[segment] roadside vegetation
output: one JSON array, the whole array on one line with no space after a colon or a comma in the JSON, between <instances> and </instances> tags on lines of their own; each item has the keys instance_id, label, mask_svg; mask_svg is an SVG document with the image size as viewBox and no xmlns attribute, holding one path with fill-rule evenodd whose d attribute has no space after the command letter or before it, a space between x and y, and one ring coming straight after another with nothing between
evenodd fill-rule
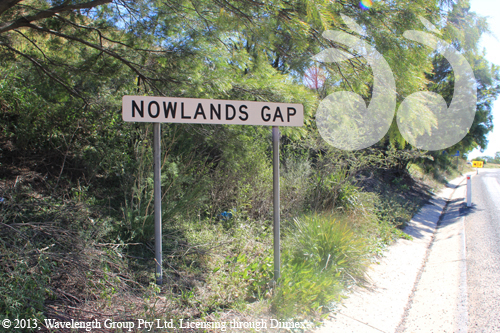
<instances>
[{"instance_id":1,"label":"roadside vegetation","mask_svg":"<svg viewBox=\"0 0 500 333\"><path fill-rule=\"evenodd\" d=\"M396 239L410 237L403 232L404 225L445 181L465 171L464 155L477 146L486 148L486 135L491 128L491 102L498 95L498 68L486 62L477 47L480 35L487 29L485 20L468 11L468 2L413 1L394 9L378 2L370 12L359 9L356 1L299 1L289 8L289 2L278 1L271 6L254 3L199 1L156 2L122 1L99 5L73 1L78 10L62 1L13 1L10 6L0 6L0 236L0 319L27 318L69 320L164 320L223 321L268 318L318 321L336 307L351 287L368 283L368 266ZM478 83L478 112L468 135L460 142L444 151L428 152L414 148L402 138L395 123L376 145L356 152L341 151L323 141L315 126L314 113L319 101L333 91L352 90L369 100L372 82L371 70L361 58L345 64L313 64L310 57L327 47L339 47L322 40L319 31L342 28L341 11L363 25L393 69L401 97L422 89L438 92L449 102L453 95L453 75L448 62L422 48L407 47L401 33L408 29L422 29L417 16L426 15L435 22L442 21L443 38L459 45L473 67ZM163 286L155 285L154 258L152 124L124 123L121 117L121 96L136 94L302 103L305 109L305 127L281 129L280 156L282 275L274 284L272 242L272 153L270 128L250 126L162 124ZM458 34L462 26L470 26L471 36ZM58 15L45 10L58 5ZM20 18L30 14L31 24ZM313 85L302 78L313 76Z\"/></svg>"},{"instance_id":2,"label":"roadside vegetation","mask_svg":"<svg viewBox=\"0 0 500 333\"><path fill-rule=\"evenodd\" d=\"M410 173L424 168L417 163L409 165L409 171L396 169L385 160L372 159L373 152L356 154L333 151L317 160L314 166L306 154L282 162L282 275L276 287L273 283L271 159L264 155L271 148L263 146L262 159L257 152L241 154L246 163L239 161L248 177L242 180L228 170L225 177L216 178L209 170L199 170L197 181L164 183L165 195L174 198L165 202L167 212L163 221L164 247L164 286L154 284L154 234L151 201L151 163L144 163L146 178L142 189L122 196L123 203L114 204L110 192L121 193L120 184L85 188L69 180L45 179L37 172L8 165L13 176L2 182L1 227L2 292L7 296L0 301L1 313L10 318L77 318L90 321L96 318L153 319L229 320L233 318L288 318L317 320L329 312L351 286L364 284L368 280L367 267L392 241L405 236L401 229L428 199L433 189L417 177L442 185L446 182L442 171L453 171L454 165L410 177ZM342 165L342 156L351 158L350 165L359 165L347 173ZM191 172L179 172L177 178L197 176ZM225 211L231 213L230 218L220 215ZM175 193L188 193L187 199ZM223 188L233 193L230 197Z\"/></svg>"}]
</instances>

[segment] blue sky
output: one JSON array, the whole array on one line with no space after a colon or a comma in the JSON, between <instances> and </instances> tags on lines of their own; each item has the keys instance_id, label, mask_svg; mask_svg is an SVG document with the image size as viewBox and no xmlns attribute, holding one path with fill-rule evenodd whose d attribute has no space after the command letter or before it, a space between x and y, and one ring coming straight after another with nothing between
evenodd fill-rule
<instances>
[{"instance_id":1,"label":"blue sky","mask_svg":"<svg viewBox=\"0 0 500 333\"><path fill-rule=\"evenodd\" d=\"M486 50L486 56L487 60L500 66L500 0L471 0L471 10L482 16L487 16L490 29L493 35L487 35L482 37L481 44ZM496 152L500 152L500 100L497 100L493 106L494 127L493 131L488 136L489 143L487 148L482 154L477 148L468 155L469 159L479 156L494 156Z\"/></svg>"}]
</instances>

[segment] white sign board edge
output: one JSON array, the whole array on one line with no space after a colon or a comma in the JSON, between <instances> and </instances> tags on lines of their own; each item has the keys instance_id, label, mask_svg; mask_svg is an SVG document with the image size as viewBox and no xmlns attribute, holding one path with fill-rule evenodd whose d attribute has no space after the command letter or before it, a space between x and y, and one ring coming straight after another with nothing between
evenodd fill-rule
<instances>
[{"instance_id":1,"label":"white sign board edge","mask_svg":"<svg viewBox=\"0 0 500 333\"><path fill-rule=\"evenodd\" d=\"M261 102L187 98L162 97L148 96L131 96L127 95L122 97L122 117L124 121L129 122L175 123L212 124L245 125L282 126L292 126L299 127L304 125L303 104Z\"/></svg>"}]
</instances>

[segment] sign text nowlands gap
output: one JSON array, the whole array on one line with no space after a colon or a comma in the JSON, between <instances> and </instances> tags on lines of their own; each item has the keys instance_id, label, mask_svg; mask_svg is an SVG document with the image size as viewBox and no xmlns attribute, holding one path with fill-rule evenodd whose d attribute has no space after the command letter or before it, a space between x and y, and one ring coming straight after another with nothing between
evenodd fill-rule
<instances>
[{"instance_id":1,"label":"sign text nowlands gap","mask_svg":"<svg viewBox=\"0 0 500 333\"><path fill-rule=\"evenodd\" d=\"M303 126L303 108L302 104L257 102L251 101L235 101L206 99L141 96L123 96L122 102L122 117L124 121L131 122L177 123L221 124L248 125L284 126Z\"/></svg>"}]
</instances>

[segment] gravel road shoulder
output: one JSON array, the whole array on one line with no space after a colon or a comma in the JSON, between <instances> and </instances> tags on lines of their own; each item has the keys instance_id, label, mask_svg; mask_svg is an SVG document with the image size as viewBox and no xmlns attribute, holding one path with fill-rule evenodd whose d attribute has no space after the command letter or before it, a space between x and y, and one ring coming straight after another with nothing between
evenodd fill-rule
<instances>
[{"instance_id":1,"label":"gravel road shoulder","mask_svg":"<svg viewBox=\"0 0 500 333\"><path fill-rule=\"evenodd\" d=\"M424 275L426 261L429 257L431 245L436 234L438 223L445 208L455 191L466 177L460 177L453 180L414 216L404 231L413 237L413 241L402 239L393 244L377 264L371 265L369 273L372 283L366 288L356 288L343 303L341 309L330 316L315 332L320 333L340 332L344 333L353 332L359 333L404 331L406 325L413 323L410 311L413 302L420 305L420 301L415 298L419 283ZM447 232L456 233L447 229ZM460 195L459 190L456 195Z\"/></svg>"}]
</instances>

